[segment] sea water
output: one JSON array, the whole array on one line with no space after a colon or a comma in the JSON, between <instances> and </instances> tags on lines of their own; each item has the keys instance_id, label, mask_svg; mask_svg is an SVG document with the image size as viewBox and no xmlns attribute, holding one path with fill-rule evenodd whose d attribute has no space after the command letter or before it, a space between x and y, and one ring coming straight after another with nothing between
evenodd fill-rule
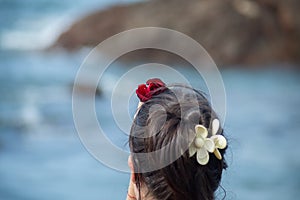
<instances>
[{"instance_id":1,"label":"sea water","mask_svg":"<svg viewBox=\"0 0 300 200\"><path fill-rule=\"evenodd\" d=\"M111 1L73 1L1 0L0 7L0 107L0 199L7 200L27 199L32 200L63 199L68 200L125 199L129 175L109 168L92 157L81 143L74 126L72 111L72 84L82 61L89 52L84 50L76 53L68 53L63 51L45 52L39 50L50 44L69 22L95 8L96 4L100 8L110 5ZM227 194L226 199L240 199L247 200L258 199L265 200L298 199L300 184L300 131L300 72L279 64L267 66L263 66L259 69L245 69L241 66L221 71L227 95L227 112L224 130L230 142L226 157L229 168L225 171L222 184ZM121 65L108 74L102 87L103 95L96 99L96 107L99 120L105 120L107 132L111 132L108 138L117 146L127 152L127 136L116 131L116 125L111 115L100 111L110 108L110 99L106 92L107 88L117 80L126 70ZM190 69L182 69L192 83L199 81ZM224 194L220 191L218 197L222 198ZM44 24L49 24L53 29Z\"/></svg>"}]
</instances>

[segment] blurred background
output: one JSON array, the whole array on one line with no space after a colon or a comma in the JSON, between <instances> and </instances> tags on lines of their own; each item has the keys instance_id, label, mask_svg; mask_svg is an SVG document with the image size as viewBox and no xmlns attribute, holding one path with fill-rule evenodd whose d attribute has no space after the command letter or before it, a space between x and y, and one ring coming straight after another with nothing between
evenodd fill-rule
<instances>
[{"instance_id":1,"label":"blurred background","mask_svg":"<svg viewBox=\"0 0 300 200\"><path fill-rule=\"evenodd\" d=\"M229 167L225 173L222 185L227 193L226 199L259 199L266 200L297 199L300 194L300 144L300 67L300 18L299 14L300 4L297 0L282 1L278 0L236 0L220 1L192 0L188 1L178 0L121 1L113 0L0 0L0 186L0 199L6 200L75 199L125 199L129 175L111 169L96 161L85 149L81 143L74 127L71 104L72 86L77 71L92 47L107 38L121 31L136 27L155 26L169 28L180 31L200 42L215 61L221 71L225 86L227 98L227 115L225 127L230 147L226 157ZM112 64L103 81L105 85L112 85L126 72L138 63L158 62L172 65L179 70L199 89L205 88L203 82L183 60L161 51L145 50L123 56L119 62ZM100 84L96 104L97 114L100 120L105 120L107 131L115 132L116 126L110 112L110 89ZM114 133L109 137L120 148L127 150L127 135ZM221 199L223 194L216 196Z\"/></svg>"}]
</instances>

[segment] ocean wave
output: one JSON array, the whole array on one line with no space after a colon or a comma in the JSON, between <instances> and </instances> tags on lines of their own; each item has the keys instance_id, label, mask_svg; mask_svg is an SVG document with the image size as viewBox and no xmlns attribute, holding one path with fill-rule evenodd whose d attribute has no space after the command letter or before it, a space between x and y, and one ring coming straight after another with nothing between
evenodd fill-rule
<instances>
[{"instance_id":1,"label":"ocean wave","mask_svg":"<svg viewBox=\"0 0 300 200\"><path fill-rule=\"evenodd\" d=\"M8 30L4 30L0 36L0 48L8 50L40 50L46 48L53 43L60 33L66 29L71 22L71 18L68 16L56 16L51 15L40 18L30 21L22 19L18 21L13 29Z\"/></svg>"},{"instance_id":2,"label":"ocean wave","mask_svg":"<svg viewBox=\"0 0 300 200\"><path fill-rule=\"evenodd\" d=\"M73 22L95 10L102 9L115 4L126 3L130 3L138 0L105 0L100 2L95 0L83 1L68 1L63 3L59 2L52 2L50 8L48 4L52 1L47 1L41 2L32 0L29 4L24 5L23 1L17 1L14 3L0 2L5 7L4 11L11 10L11 13L4 12L0 13L0 18L13 18L10 23L4 21L0 22L0 49L5 50L41 50L50 46L57 38L61 33L68 29ZM22 6L22 13L20 10Z\"/></svg>"}]
</instances>

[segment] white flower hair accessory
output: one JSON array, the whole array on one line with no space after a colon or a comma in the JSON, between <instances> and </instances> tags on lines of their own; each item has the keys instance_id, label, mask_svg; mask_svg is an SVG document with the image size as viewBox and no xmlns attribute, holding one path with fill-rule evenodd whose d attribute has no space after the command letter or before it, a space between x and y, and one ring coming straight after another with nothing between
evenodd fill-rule
<instances>
[{"instance_id":1,"label":"white flower hair accessory","mask_svg":"<svg viewBox=\"0 0 300 200\"><path fill-rule=\"evenodd\" d=\"M214 119L212 123L212 136L209 138L207 138L208 134L208 132L207 128L202 125L196 125L195 128L195 137L189 148L189 156L192 157L196 152L196 156L197 162L201 165L205 165L208 163L209 159L209 152L212 153L221 161L222 157L218 149L223 149L227 146L227 142L224 136L220 135L217 135L220 125L220 123L218 119Z\"/></svg>"}]
</instances>

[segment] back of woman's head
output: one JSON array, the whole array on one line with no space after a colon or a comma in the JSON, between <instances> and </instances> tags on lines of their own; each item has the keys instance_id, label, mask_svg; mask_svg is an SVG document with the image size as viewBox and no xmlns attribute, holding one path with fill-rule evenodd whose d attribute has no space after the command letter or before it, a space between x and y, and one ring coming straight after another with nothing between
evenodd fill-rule
<instances>
[{"instance_id":1,"label":"back of woman's head","mask_svg":"<svg viewBox=\"0 0 300 200\"><path fill-rule=\"evenodd\" d=\"M158 200L210 200L214 199L214 193L217 189L220 183L223 169L227 166L223 157L226 148L218 149L213 149L219 152L219 156L214 155L215 152L210 151L208 160L201 161L200 152L191 154L191 146L195 140L195 126L206 127L208 133L207 138L202 138L204 142L213 135L212 131L213 122L217 117L210 104L202 93L192 88L180 85L167 86L160 87L158 91L153 92L148 99L144 100L143 104L139 107L132 126L129 141L130 149L132 154L135 182L138 189L146 188L147 195ZM223 135L223 130L219 125L215 134L219 135Z\"/></svg>"}]
</instances>

